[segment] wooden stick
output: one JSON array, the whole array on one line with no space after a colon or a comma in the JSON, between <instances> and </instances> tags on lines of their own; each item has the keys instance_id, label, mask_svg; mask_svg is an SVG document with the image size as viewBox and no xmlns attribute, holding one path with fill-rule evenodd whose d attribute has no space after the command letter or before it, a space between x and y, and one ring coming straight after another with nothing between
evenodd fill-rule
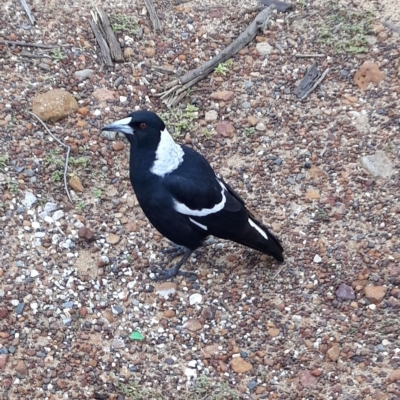
<instances>
[{"instance_id":1,"label":"wooden stick","mask_svg":"<svg viewBox=\"0 0 400 400\"><path fill-rule=\"evenodd\" d=\"M317 57L325 57L325 54L303 54L298 53L294 54L295 57L302 58L306 58L310 57L308 58Z\"/></svg>"},{"instance_id":2,"label":"wooden stick","mask_svg":"<svg viewBox=\"0 0 400 400\"><path fill-rule=\"evenodd\" d=\"M35 19L31 11L29 6L26 2L26 0L20 0L21 4L25 11L27 15L29 20L30 20L31 25L35 25Z\"/></svg>"},{"instance_id":3,"label":"wooden stick","mask_svg":"<svg viewBox=\"0 0 400 400\"><path fill-rule=\"evenodd\" d=\"M322 74L315 82L311 88L306 92L303 95L300 99L301 100L302 100L308 96L323 80L330 70L328 67Z\"/></svg>"},{"instance_id":4,"label":"wooden stick","mask_svg":"<svg viewBox=\"0 0 400 400\"><path fill-rule=\"evenodd\" d=\"M28 43L19 41L1 40L0 39L0 44L5 44L17 46L26 47L32 47L48 49L52 49L60 47L62 45L47 45L39 43Z\"/></svg>"},{"instance_id":5,"label":"wooden stick","mask_svg":"<svg viewBox=\"0 0 400 400\"><path fill-rule=\"evenodd\" d=\"M92 21L90 21L90 25L93 32L100 47L100 48L102 55L104 61L108 67L112 67L113 66L113 62L111 58L110 51L107 44L94 20ZM92 11L92 15L93 19L95 19L94 13Z\"/></svg>"},{"instance_id":6,"label":"wooden stick","mask_svg":"<svg viewBox=\"0 0 400 400\"><path fill-rule=\"evenodd\" d=\"M172 68L160 66L150 66L150 68L155 70L158 71L168 74L176 74L176 71Z\"/></svg>"},{"instance_id":7,"label":"wooden stick","mask_svg":"<svg viewBox=\"0 0 400 400\"><path fill-rule=\"evenodd\" d=\"M67 145L54 136L43 121L34 113L29 111L27 111L27 113L33 115L42 125L53 139L62 146L67 149L67 151L64 170L64 185L66 193L71 203L73 203L72 199L69 192L67 184L67 179L68 167L70 151L70 146Z\"/></svg>"},{"instance_id":8,"label":"wooden stick","mask_svg":"<svg viewBox=\"0 0 400 400\"><path fill-rule=\"evenodd\" d=\"M271 17L275 7L273 4L267 8L264 8L254 19L246 29L229 45L220 53L199 67L188 72L179 79L180 85L157 95L164 98L168 95L172 97L168 100L164 100L168 106L174 106L183 98L182 93L210 74L219 64L226 61L239 51L254 39L259 30L265 27ZM173 94L170 93L175 90L177 91ZM175 84L179 82L174 81Z\"/></svg>"},{"instance_id":9,"label":"wooden stick","mask_svg":"<svg viewBox=\"0 0 400 400\"><path fill-rule=\"evenodd\" d=\"M30 53L30 52L26 50L23 50L17 55L30 58L52 58L47 54L43 54L45 53L40 54L36 54Z\"/></svg>"},{"instance_id":10,"label":"wooden stick","mask_svg":"<svg viewBox=\"0 0 400 400\"><path fill-rule=\"evenodd\" d=\"M96 7L96 10L99 17L99 21L95 21L99 26L102 30L109 47L111 58L116 62L123 62L124 60L121 49L120 45L113 31L108 17L104 10L99 7Z\"/></svg>"},{"instance_id":11,"label":"wooden stick","mask_svg":"<svg viewBox=\"0 0 400 400\"><path fill-rule=\"evenodd\" d=\"M146 7L149 13L150 18L153 25L154 31L160 30L161 28L161 24L152 1L153 0L144 0L145 4Z\"/></svg>"},{"instance_id":12,"label":"wooden stick","mask_svg":"<svg viewBox=\"0 0 400 400\"><path fill-rule=\"evenodd\" d=\"M273 10L276 6L272 5L267 8L263 9L255 18L245 30L242 34L241 34L229 45L220 53L198 68L190 71L182 76L180 80L182 84L185 84L201 75L204 78L216 68L220 63L224 62L230 58L254 39L260 28L264 27L268 22L272 15Z\"/></svg>"},{"instance_id":13,"label":"wooden stick","mask_svg":"<svg viewBox=\"0 0 400 400\"><path fill-rule=\"evenodd\" d=\"M389 22L385 22L382 24L388 28L400 34L400 26L393 24Z\"/></svg>"}]
</instances>

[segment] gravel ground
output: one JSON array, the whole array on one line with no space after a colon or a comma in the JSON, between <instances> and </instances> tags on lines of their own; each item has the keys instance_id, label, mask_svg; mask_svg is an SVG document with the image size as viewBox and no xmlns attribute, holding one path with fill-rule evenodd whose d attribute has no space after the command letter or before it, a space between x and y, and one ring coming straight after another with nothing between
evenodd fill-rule
<instances>
[{"instance_id":1,"label":"gravel ground","mask_svg":"<svg viewBox=\"0 0 400 400\"><path fill-rule=\"evenodd\" d=\"M198 66L224 48L256 15L248 10L257 3L232 1L223 8L214 2L176 4L156 2L163 26L161 33L154 34L141 2L127 5L112 1L103 7L121 26L117 32L128 61L109 71L102 64L89 23L92 4L75 2L33 1L37 26L31 27L17 0L5 0L0 17L0 39L61 45L58 51L0 45L0 258L0 351L1 399L400 399L400 232L399 33L384 25L388 14L396 24L396 4L369 3L375 14L359 13L346 21L345 12L323 2L299 3L291 14L275 13L268 30L238 54L223 74L214 73L194 87L176 111L169 111L155 95L173 77L151 67L160 65L182 73ZM187 104L198 107L193 119L185 124L178 138L201 152L283 241L286 259L282 269L271 258L223 240L196 253L185 266L199 275L195 282L179 277L172 282L153 282L149 267L170 262L160 251L169 245L150 225L139 208L128 178L127 143L124 138L101 137L100 127L136 108L150 108L163 115L172 125L188 117ZM67 199L62 180L65 152L26 110L31 110L35 96L57 88L63 88L78 100L79 110L56 122L46 122L52 133L72 148L69 169L73 204ZM295 57L294 53L325 55L317 59L320 71L330 68L327 78L302 102L292 93L315 58ZM355 26L370 17L372 26L364 34L366 53L354 54L354 49L338 53L347 26ZM386 78L363 92L352 79L365 60L376 63ZM327 31L334 21L336 28L331 39ZM91 69L83 79L74 72ZM225 90L229 99L215 100ZM23 50L40 58L23 57Z\"/></svg>"}]
</instances>

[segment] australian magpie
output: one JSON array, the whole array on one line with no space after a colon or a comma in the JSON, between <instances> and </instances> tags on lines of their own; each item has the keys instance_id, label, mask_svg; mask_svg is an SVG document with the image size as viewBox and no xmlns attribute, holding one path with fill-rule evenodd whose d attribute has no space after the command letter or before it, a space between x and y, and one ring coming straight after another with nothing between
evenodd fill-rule
<instances>
[{"instance_id":1,"label":"australian magpie","mask_svg":"<svg viewBox=\"0 0 400 400\"><path fill-rule=\"evenodd\" d=\"M153 112L143 110L131 113L125 118L105 126L101 130L121 132L125 134L130 144L130 180L139 203L148 219L159 232L173 242L187 248L182 258L175 266L160 273L157 278L166 279L184 272L179 269L195 250L200 247L208 236L214 236L236 242L267 254L283 262L282 247L277 239L249 210L241 198L222 178L217 176L204 157L189 147L175 143L162 120Z\"/></svg>"}]
</instances>

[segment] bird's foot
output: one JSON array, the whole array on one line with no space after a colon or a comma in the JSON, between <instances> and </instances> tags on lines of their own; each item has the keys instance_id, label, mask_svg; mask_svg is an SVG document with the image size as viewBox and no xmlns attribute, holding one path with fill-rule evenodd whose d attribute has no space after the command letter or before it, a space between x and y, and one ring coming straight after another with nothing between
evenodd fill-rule
<instances>
[{"instance_id":1,"label":"bird's foot","mask_svg":"<svg viewBox=\"0 0 400 400\"><path fill-rule=\"evenodd\" d=\"M187 249L186 247L178 245L174 243L172 243L170 247L161 250L162 255L163 254L168 255L168 257L169 261L173 260L173 259L186 253Z\"/></svg>"},{"instance_id":2,"label":"bird's foot","mask_svg":"<svg viewBox=\"0 0 400 400\"><path fill-rule=\"evenodd\" d=\"M159 268L154 267L150 269L154 276L154 277L151 278L154 280L167 280L179 275L187 277L189 280L193 281L197 279L198 277L196 273L181 270L175 266L171 268L162 270L158 269Z\"/></svg>"}]
</instances>

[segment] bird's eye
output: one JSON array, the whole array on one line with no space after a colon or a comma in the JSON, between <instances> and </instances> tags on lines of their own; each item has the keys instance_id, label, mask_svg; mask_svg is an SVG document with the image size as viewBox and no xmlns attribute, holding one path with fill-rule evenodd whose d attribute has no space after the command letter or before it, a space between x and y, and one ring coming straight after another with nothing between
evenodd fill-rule
<instances>
[{"instance_id":1,"label":"bird's eye","mask_svg":"<svg viewBox=\"0 0 400 400\"><path fill-rule=\"evenodd\" d=\"M147 127L146 123L140 123L140 125L139 125L141 129L145 129Z\"/></svg>"}]
</instances>

